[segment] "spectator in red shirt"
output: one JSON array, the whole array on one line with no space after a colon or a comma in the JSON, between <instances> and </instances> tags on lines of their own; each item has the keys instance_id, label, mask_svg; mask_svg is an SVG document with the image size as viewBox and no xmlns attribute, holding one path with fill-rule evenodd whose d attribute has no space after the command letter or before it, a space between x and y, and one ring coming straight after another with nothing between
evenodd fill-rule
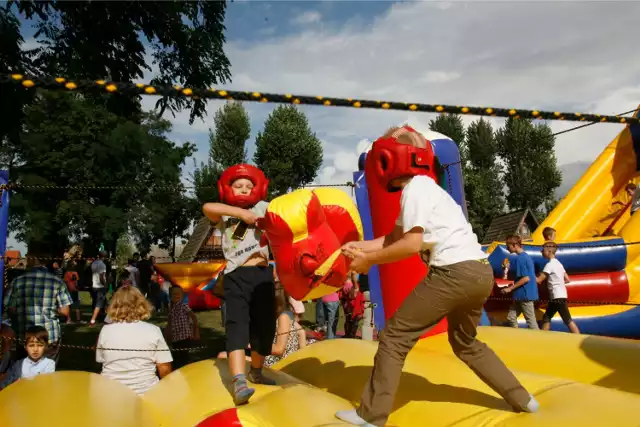
<instances>
[{"instance_id":1,"label":"spectator in red shirt","mask_svg":"<svg viewBox=\"0 0 640 427\"><path fill-rule=\"evenodd\" d=\"M174 369L177 369L187 364L189 359L189 354L186 349L193 347L200 338L199 328L197 318L184 301L184 293L182 288L175 286L170 289L170 309L168 317L167 331L168 341L171 343L174 350L172 354L174 361Z\"/></svg>"}]
</instances>

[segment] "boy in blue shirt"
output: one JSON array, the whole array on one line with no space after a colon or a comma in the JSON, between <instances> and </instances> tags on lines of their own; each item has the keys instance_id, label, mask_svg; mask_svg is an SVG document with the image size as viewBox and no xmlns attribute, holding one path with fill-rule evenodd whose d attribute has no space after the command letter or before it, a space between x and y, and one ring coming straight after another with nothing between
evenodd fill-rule
<instances>
[{"instance_id":1,"label":"boy in blue shirt","mask_svg":"<svg viewBox=\"0 0 640 427\"><path fill-rule=\"evenodd\" d=\"M511 294L514 300L508 312L507 319L509 326L517 328L518 326L517 318L523 313L527 324L530 329L539 329L536 317L534 304L539 298L534 264L532 258L526 253L522 247L522 242L520 237L516 235L509 235L506 240L506 245L509 252L517 255L510 268L509 273L509 279L513 280L513 284L501 290L503 294Z\"/></svg>"}]
</instances>

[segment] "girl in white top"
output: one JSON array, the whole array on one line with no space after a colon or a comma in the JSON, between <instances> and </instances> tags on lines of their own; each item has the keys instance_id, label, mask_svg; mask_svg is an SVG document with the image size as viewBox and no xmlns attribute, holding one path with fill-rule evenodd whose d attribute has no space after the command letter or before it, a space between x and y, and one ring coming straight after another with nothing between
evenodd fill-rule
<instances>
[{"instance_id":1,"label":"girl in white top","mask_svg":"<svg viewBox=\"0 0 640 427\"><path fill-rule=\"evenodd\" d=\"M550 330L551 326L550 322L557 312L560 314L563 321L572 333L580 334L580 330L573 320L569 311L567 299L568 299L567 289L565 284L571 281L563 266L555 256L558 246L556 243L548 241L543 246L543 256L549 260L542 271L538 276L536 280L538 284L543 283L546 279L548 288L550 301L549 301L546 312L543 316L542 327L543 330Z\"/></svg>"},{"instance_id":2,"label":"girl in white top","mask_svg":"<svg viewBox=\"0 0 640 427\"><path fill-rule=\"evenodd\" d=\"M173 359L160 328L144 321L150 318L152 308L150 304L137 288L129 285L125 285L116 291L108 308L107 313L113 323L104 326L100 332L97 346L96 361L102 364L102 375L120 382L130 388L138 394L143 394L159 382L158 374L161 379L172 371L171 363Z\"/></svg>"}]
</instances>

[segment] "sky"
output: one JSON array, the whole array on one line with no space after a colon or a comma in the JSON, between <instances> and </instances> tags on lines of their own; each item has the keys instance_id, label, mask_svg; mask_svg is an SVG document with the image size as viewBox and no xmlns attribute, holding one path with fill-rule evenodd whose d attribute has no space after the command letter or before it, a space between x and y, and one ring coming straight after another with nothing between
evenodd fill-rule
<instances>
[{"instance_id":1,"label":"sky","mask_svg":"<svg viewBox=\"0 0 640 427\"><path fill-rule=\"evenodd\" d=\"M235 90L360 98L383 100L617 114L637 107L640 102L640 64L632 48L640 35L637 18L640 14L640 2L593 1L571 2L492 1L443 2L329 1L269 2L244 0L228 3L225 52L231 63L232 82L224 87ZM336 184L351 181L359 153L388 127L407 121L425 126L436 116L429 114L312 106L302 106L311 127L323 144L324 160L315 183ZM623 126L612 124L598 124L581 130L558 136L555 150L559 165L564 166L579 162L592 162ZM221 102L210 102L207 119L188 124L188 112L165 116L174 124L171 138L177 142L191 141L198 146L195 162L205 161L208 155L208 130L213 124L212 117ZM245 103L251 119L252 135L247 146L250 160L254 151L254 140L275 104ZM575 122L548 122L555 132L580 124ZM157 99L144 97L144 105L151 109ZM184 167L185 177L193 170L193 158ZM24 33L29 45L32 31L24 25ZM500 119L491 119L496 127L504 122ZM478 117L464 116L465 124ZM153 70L144 79L152 78Z\"/></svg>"}]
</instances>

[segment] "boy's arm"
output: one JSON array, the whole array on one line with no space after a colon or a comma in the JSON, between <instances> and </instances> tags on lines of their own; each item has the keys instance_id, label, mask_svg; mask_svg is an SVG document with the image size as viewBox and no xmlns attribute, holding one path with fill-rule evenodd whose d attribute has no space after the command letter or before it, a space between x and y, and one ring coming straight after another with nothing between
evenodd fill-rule
<instances>
[{"instance_id":1,"label":"boy's arm","mask_svg":"<svg viewBox=\"0 0 640 427\"><path fill-rule=\"evenodd\" d=\"M383 248L392 244L397 241L403 237L403 233L402 226L396 225L391 233L385 236L382 236L373 240L356 241L350 242L344 245L343 248L348 248L360 250L364 252L374 252L383 249Z\"/></svg>"},{"instance_id":2,"label":"boy's arm","mask_svg":"<svg viewBox=\"0 0 640 427\"><path fill-rule=\"evenodd\" d=\"M423 228L418 226L403 234L401 238L388 245L378 250L364 254L369 264L383 264L395 262L407 258L420 252L423 242Z\"/></svg>"},{"instance_id":3,"label":"boy's arm","mask_svg":"<svg viewBox=\"0 0 640 427\"><path fill-rule=\"evenodd\" d=\"M544 271L543 271L537 276L536 281L539 285L549 278L549 274Z\"/></svg>"},{"instance_id":4,"label":"boy's arm","mask_svg":"<svg viewBox=\"0 0 640 427\"><path fill-rule=\"evenodd\" d=\"M568 274L567 273L566 271L564 274L564 282L566 283L570 283L570 279Z\"/></svg>"},{"instance_id":5,"label":"boy's arm","mask_svg":"<svg viewBox=\"0 0 640 427\"><path fill-rule=\"evenodd\" d=\"M237 207L231 206L221 203L206 203L203 207L203 212L205 216L215 223L219 222L222 216L227 216L232 217L239 218L246 222L246 218L248 213L255 215L248 210Z\"/></svg>"}]
</instances>

